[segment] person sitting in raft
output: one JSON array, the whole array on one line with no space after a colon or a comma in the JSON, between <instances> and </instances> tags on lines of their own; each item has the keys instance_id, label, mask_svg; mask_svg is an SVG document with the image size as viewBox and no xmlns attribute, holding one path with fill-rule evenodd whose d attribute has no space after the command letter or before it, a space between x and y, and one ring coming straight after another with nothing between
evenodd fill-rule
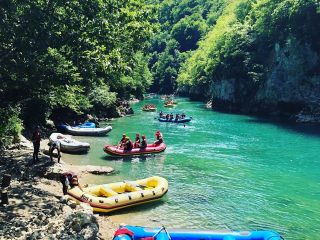
<instances>
[{"instance_id":1,"label":"person sitting in raft","mask_svg":"<svg viewBox=\"0 0 320 240\"><path fill-rule=\"evenodd\" d=\"M180 117L180 115L178 114L176 114L175 119L175 121L178 121Z\"/></svg>"},{"instance_id":2,"label":"person sitting in raft","mask_svg":"<svg viewBox=\"0 0 320 240\"><path fill-rule=\"evenodd\" d=\"M126 142L126 134L123 134L121 139L118 144L118 148L121 147L119 148L123 148Z\"/></svg>"},{"instance_id":3,"label":"person sitting in raft","mask_svg":"<svg viewBox=\"0 0 320 240\"><path fill-rule=\"evenodd\" d=\"M138 148L140 144L140 136L137 132L134 145L134 148Z\"/></svg>"},{"instance_id":4,"label":"person sitting in raft","mask_svg":"<svg viewBox=\"0 0 320 240\"><path fill-rule=\"evenodd\" d=\"M154 145L158 145L162 143L163 143L163 138L161 133L158 129L155 134L156 138L156 142L155 140Z\"/></svg>"},{"instance_id":5,"label":"person sitting in raft","mask_svg":"<svg viewBox=\"0 0 320 240\"><path fill-rule=\"evenodd\" d=\"M146 137L144 134L142 137L142 140L139 146L141 148L146 148L147 146L147 142Z\"/></svg>"},{"instance_id":6,"label":"person sitting in raft","mask_svg":"<svg viewBox=\"0 0 320 240\"><path fill-rule=\"evenodd\" d=\"M160 111L159 116L161 118L163 118L164 115L162 111Z\"/></svg>"},{"instance_id":7,"label":"person sitting in raft","mask_svg":"<svg viewBox=\"0 0 320 240\"><path fill-rule=\"evenodd\" d=\"M173 120L174 116L173 118L173 113L171 113L170 116L170 120Z\"/></svg>"},{"instance_id":8,"label":"person sitting in raft","mask_svg":"<svg viewBox=\"0 0 320 240\"><path fill-rule=\"evenodd\" d=\"M168 121L170 116L168 113L166 116L166 120Z\"/></svg>"},{"instance_id":9,"label":"person sitting in raft","mask_svg":"<svg viewBox=\"0 0 320 240\"><path fill-rule=\"evenodd\" d=\"M182 120L183 119L187 116L183 113L181 115Z\"/></svg>"},{"instance_id":10,"label":"person sitting in raft","mask_svg":"<svg viewBox=\"0 0 320 240\"><path fill-rule=\"evenodd\" d=\"M124 146L124 150L125 150L129 151L133 149L133 144L129 137L126 137L126 141Z\"/></svg>"}]
</instances>

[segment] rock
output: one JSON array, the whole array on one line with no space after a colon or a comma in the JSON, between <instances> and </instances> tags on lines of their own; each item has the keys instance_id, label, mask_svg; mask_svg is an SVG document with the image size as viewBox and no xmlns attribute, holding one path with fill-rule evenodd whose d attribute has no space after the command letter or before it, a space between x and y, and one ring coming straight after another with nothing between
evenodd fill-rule
<instances>
[{"instance_id":1,"label":"rock","mask_svg":"<svg viewBox=\"0 0 320 240\"><path fill-rule=\"evenodd\" d=\"M69 199L70 198L66 195L64 195L60 198L59 202L62 203L67 203L67 202Z\"/></svg>"},{"instance_id":2,"label":"rock","mask_svg":"<svg viewBox=\"0 0 320 240\"><path fill-rule=\"evenodd\" d=\"M81 202L79 206L80 206L80 210L82 210L82 212L89 214L93 214L93 208L87 203L85 203Z\"/></svg>"},{"instance_id":3,"label":"rock","mask_svg":"<svg viewBox=\"0 0 320 240\"><path fill-rule=\"evenodd\" d=\"M100 166L92 166L88 165L82 170L88 172L88 173L97 174L108 174L113 172L114 170L114 169L110 167Z\"/></svg>"},{"instance_id":4,"label":"rock","mask_svg":"<svg viewBox=\"0 0 320 240\"><path fill-rule=\"evenodd\" d=\"M27 149L33 149L33 145L31 141L28 140L22 135L19 136L20 140L20 148Z\"/></svg>"},{"instance_id":5,"label":"rock","mask_svg":"<svg viewBox=\"0 0 320 240\"><path fill-rule=\"evenodd\" d=\"M48 119L47 119L45 124L47 128L52 129L56 128L55 127L55 125L53 121Z\"/></svg>"},{"instance_id":6,"label":"rock","mask_svg":"<svg viewBox=\"0 0 320 240\"><path fill-rule=\"evenodd\" d=\"M55 223L53 222L52 222L48 224L47 227L47 231L49 234L53 234L57 233L58 229Z\"/></svg>"},{"instance_id":7,"label":"rock","mask_svg":"<svg viewBox=\"0 0 320 240\"><path fill-rule=\"evenodd\" d=\"M90 239L96 239L99 231L98 225L96 224L92 224L88 225L80 231L80 235L82 235L84 239L92 240Z\"/></svg>"},{"instance_id":8,"label":"rock","mask_svg":"<svg viewBox=\"0 0 320 240\"><path fill-rule=\"evenodd\" d=\"M67 205L73 209L75 209L77 207L77 203L70 199L69 199L67 203Z\"/></svg>"},{"instance_id":9,"label":"rock","mask_svg":"<svg viewBox=\"0 0 320 240\"><path fill-rule=\"evenodd\" d=\"M40 232L34 232L26 239L31 240L33 240L38 239L39 233Z\"/></svg>"},{"instance_id":10,"label":"rock","mask_svg":"<svg viewBox=\"0 0 320 240\"><path fill-rule=\"evenodd\" d=\"M126 108L125 110L125 114L134 114L134 112L132 108L130 107L131 108Z\"/></svg>"},{"instance_id":11,"label":"rock","mask_svg":"<svg viewBox=\"0 0 320 240\"><path fill-rule=\"evenodd\" d=\"M72 210L70 206L66 205L62 207L64 208L62 209L65 215L68 216L72 214Z\"/></svg>"}]
</instances>

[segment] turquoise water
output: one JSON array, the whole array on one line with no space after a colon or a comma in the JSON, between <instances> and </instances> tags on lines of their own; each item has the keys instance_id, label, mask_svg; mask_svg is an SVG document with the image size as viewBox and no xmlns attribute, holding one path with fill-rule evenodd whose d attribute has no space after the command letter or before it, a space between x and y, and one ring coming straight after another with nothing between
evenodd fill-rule
<instances>
[{"instance_id":1,"label":"turquoise water","mask_svg":"<svg viewBox=\"0 0 320 240\"><path fill-rule=\"evenodd\" d=\"M193 116L193 121L186 124L161 123L155 120L156 113L143 112L139 109L146 103L155 103L161 110L163 102L156 99L149 100L132 105L135 111L134 116L112 120L113 131L106 137L77 137L77 139L88 141L92 146L88 155L68 156L68 163L112 166L117 174L79 180L97 184L117 181L138 179L156 175L166 177L169 182L169 193L159 202L140 206L111 213L113 219L130 224L158 227L163 224L168 227L181 227L185 228L247 230L270 229L278 231L287 239L318 239L320 227L320 136L319 127L300 125L281 124L265 121L254 117L220 113L205 109L202 103L180 98L177 107L169 111L183 111L189 116ZM114 144L120 140L121 134L125 133L133 138L137 132L146 135L149 142L154 141L154 132L158 129L162 131L167 147L164 153L144 158L138 157L127 159L107 157L102 149L105 143Z\"/></svg>"}]
</instances>

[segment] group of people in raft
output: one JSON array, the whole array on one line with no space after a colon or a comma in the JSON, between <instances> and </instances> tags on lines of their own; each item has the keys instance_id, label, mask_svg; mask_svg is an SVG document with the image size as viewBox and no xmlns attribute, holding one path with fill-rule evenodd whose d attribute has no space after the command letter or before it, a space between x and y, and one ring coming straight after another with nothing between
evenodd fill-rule
<instances>
[{"instance_id":1,"label":"group of people in raft","mask_svg":"<svg viewBox=\"0 0 320 240\"><path fill-rule=\"evenodd\" d=\"M183 119L187 116L183 113L180 115L181 114L176 114L175 117L175 119L173 113L167 114L165 114L161 111L160 110L159 117L161 118L165 118L167 120L172 120L176 119L175 120Z\"/></svg>"},{"instance_id":2,"label":"group of people in raft","mask_svg":"<svg viewBox=\"0 0 320 240\"><path fill-rule=\"evenodd\" d=\"M144 105L143 109L154 109L157 107L153 104L148 104Z\"/></svg>"},{"instance_id":3,"label":"group of people in raft","mask_svg":"<svg viewBox=\"0 0 320 240\"><path fill-rule=\"evenodd\" d=\"M137 133L134 142L130 140L130 138L125 134L123 134L121 139L118 145L118 149L119 148L129 151L133 149L134 148L146 148L147 146L147 140L145 135L142 135L141 139L140 140L140 135L141 134ZM157 141L153 142L154 145L158 145L162 143L163 143L163 137L162 133L158 130L155 132L156 140Z\"/></svg>"}]
</instances>

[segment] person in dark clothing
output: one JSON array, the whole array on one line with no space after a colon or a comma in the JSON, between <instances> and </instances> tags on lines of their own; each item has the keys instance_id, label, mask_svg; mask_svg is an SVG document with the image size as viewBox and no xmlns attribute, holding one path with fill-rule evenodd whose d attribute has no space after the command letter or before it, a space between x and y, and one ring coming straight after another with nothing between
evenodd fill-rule
<instances>
[{"instance_id":1,"label":"person in dark clothing","mask_svg":"<svg viewBox=\"0 0 320 240\"><path fill-rule=\"evenodd\" d=\"M73 174L69 172L65 173L63 173L60 177L60 182L62 183L63 187L63 194L66 195L70 186L70 188L76 187L80 187L79 188L82 192L83 190L78 181L78 179L77 175Z\"/></svg>"},{"instance_id":2,"label":"person in dark clothing","mask_svg":"<svg viewBox=\"0 0 320 240\"><path fill-rule=\"evenodd\" d=\"M138 148L140 144L140 136L137 132L134 145L134 148Z\"/></svg>"},{"instance_id":3,"label":"person in dark clothing","mask_svg":"<svg viewBox=\"0 0 320 240\"><path fill-rule=\"evenodd\" d=\"M57 141L50 142L49 145L50 146L49 149L49 153L51 161L53 161L53 152L56 148L57 151L58 157L58 163L60 163L61 153L60 149L60 145L61 145L59 140L55 140Z\"/></svg>"},{"instance_id":4,"label":"person in dark clothing","mask_svg":"<svg viewBox=\"0 0 320 240\"><path fill-rule=\"evenodd\" d=\"M40 128L41 127L37 126L34 131L32 136L32 140L34 149L33 154L33 162L35 162L39 161L38 154L39 154L40 146L41 137Z\"/></svg>"},{"instance_id":5,"label":"person in dark clothing","mask_svg":"<svg viewBox=\"0 0 320 240\"><path fill-rule=\"evenodd\" d=\"M147 147L147 143L146 136L143 135L142 138L142 140L139 147L142 148L146 148Z\"/></svg>"},{"instance_id":6,"label":"person in dark clothing","mask_svg":"<svg viewBox=\"0 0 320 240\"><path fill-rule=\"evenodd\" d=\"M126 137L126 141L124 146L124 150L125 150L129 151L133 149L133 144L131 140L130 141L129 137Z\"/></svg>"},{"instance_id":7,"label":"person in dark clothing","mask_svg":"<svg viewBox=\"0 0 320 240\"><path fill-rule=\"evenodd\" d=\"M122 148L122 146L123 148L126 142L126 134L123 134L121 139L118 145L118 147Z\"/></svg>"},{"instance_id":8,"label":"person in dark clothing","mask_svg":"<svg viewBox=\"0 0 320 240\"><path fill-rule=\"evenodd\" d=\"M158 129L158 132L157 130L155 134L156 138L156 142L155 140L154 145L158 145L162 143L163 143L163 138L161 133Z\"/></svg>"}]
</instances>

